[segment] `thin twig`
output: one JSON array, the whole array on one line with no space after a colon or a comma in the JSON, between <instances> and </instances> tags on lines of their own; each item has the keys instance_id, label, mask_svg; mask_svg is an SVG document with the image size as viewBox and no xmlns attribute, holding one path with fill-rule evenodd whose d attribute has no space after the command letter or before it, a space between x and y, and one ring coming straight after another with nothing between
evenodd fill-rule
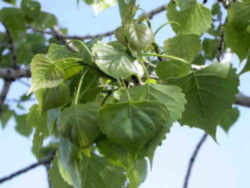
<instances>
[{"instance_id":1,"label":"thin twig","mask_svg":"<svg viewBox=\"0 0 250 188\"><path fill-rule=\"evenodd\" d=\"M223 58L224 44L224 28L225 27L221 26L220 37L219 43L217 51L217 59L220 63L222 56Z\"/></svg>"},{"instance_id":2,"label":"thin twig","mask_svg":"<svg viewBox=\"0 0 250 188\"><path fill-rule=\"evenodd\" d=\"M199 152L201 148L201 147L205 141L208 135L205 133L201 138L196 147L189 161L188 168L187 173L186 171L186 176L185 176L183 188L187 188L188 187L188 183L191 175L193 165Z\"/></svg>"},{"instance_id":3,"label":"thin twig","mask_svg":"<svg viewBox=\"0 0 250 188\"><path fill-rule=\"evenodd\" d=\"M29 171L39 166L43 165L50 164L53 159L55 155L55 150L54 152L50 152L52 153L47 157L43 159L42 159L35 163L27 167L17 171L5 177L1 178L0 179L0 184L13 178Z\"/></svg>"},{"instance_id":4,"label":"thin twig","mask_svg":"<svg viewBox=\"0 0 250 188\"><path fill-rule=\"evenodd\" d=\"M51 162L48 164L46 164L44 165L46 169L47 179L48 184L48 188L52 188L52 185L51 180L49 175L49 171L51 167Z\"/></svg>"}]
</instances>

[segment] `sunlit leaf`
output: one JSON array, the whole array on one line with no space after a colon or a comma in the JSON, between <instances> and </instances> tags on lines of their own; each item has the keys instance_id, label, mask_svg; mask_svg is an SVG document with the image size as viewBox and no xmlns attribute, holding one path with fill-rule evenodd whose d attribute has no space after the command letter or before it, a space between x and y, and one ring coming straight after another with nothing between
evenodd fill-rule
<instances>
[{"instance_id":1,"label":"sunlit leaf","mask_svg":"<svg viewBox=\"0 0 250 188\"><path fill-rule=\"evenodd\" d=\"M180 4L180 10L178 10L174 1L173 1L167 5L167 17L173 29L176 33L187 34L195 34L200 35L207 31L211 26L212 20L212 15L210 9L209 9L205 7L201 4L195 1L191 1L190 3L183 2L185 1L179 1L183 3Z\"/></svg>"}]
</instances>

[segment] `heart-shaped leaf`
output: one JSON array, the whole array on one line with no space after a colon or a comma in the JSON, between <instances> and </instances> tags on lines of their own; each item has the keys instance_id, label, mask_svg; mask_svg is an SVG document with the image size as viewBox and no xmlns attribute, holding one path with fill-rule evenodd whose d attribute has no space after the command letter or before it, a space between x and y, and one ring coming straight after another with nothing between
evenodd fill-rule
<instances>
[{"instance_id":1,"label":"heart-shaped leaf","mask_svg":"<svg viewBox=\"0 0 250 188\"><path fill-rule=\"evenodd\" d=\"M80 147L87 147L91 145L99 135L98 117L98 113L99 105L95 103L88 103L84 104L80 104L67 108L60 114L60 118L59 125L60 125L59 130L61 134L62 135L67 138L73 143Z\"/></svg>"}]
</instances>

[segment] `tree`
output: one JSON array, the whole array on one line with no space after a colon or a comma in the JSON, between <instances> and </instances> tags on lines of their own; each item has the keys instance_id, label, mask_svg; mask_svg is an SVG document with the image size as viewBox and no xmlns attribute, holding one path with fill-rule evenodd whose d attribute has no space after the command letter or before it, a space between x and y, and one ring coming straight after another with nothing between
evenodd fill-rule
<instances>
[{"instance_id":1,"label":"tree","mask_svg":"<svg viewBox=\"0 0 250 188\"><path fill-rule=\"evenodd\" d=\"M40 165L45 165L49 175L51 187L97 188L102 187L117 188L121 187L136 188L145 180L148 166L152 164L155 150L165 138L174 122L201 129L206 132L197 146L191 159L183 187L187 187L194 160L202 144L209 134L216 142L216 131L219 126L227 132L240 115L236 105L250 107L250 98L239 92L239 77L250 70L249 50L250 46L249 22L250 16L249 10L250 1L215 1L210 9L205 6L206 2L174 0L156 9L138 16L139 4L134 0L109 1L105 0L84 0L87 4L91 5L97 13L118 2L121 20L121 26L114 31L89 36L69 36L66 29L58 27L55 15L42 11L39 1L23 0L17 7L15 0L4 0L11 5L0 10L0 19L5 30L1 34L1 61L0 76L5 82L0 96L1 122L3 128L12 116L16 121L16 131L25 136L30 136L34 131L32 151L39 162L8 176L0 178L0 183L4 182ZM28 93L20 97L18 106L22 109L22 103L35 97L38 103L33 105L27 114L17 114L5 100L11 84L24 77L31 77L31 86ZM155 39L155 37L165 25L170 25L176 36L167 38L162 47ZM242 62L246 62L242 71L238 74L230 61L223 57L228 54L236 54ZM150 21L159 13L166 13L166 22L156 28L152 28ZM115 35L114 39L109 42L105 41L105 37ZM45 144L46 138L52 138L50 142Z\"/></svg>"}]
</instances>

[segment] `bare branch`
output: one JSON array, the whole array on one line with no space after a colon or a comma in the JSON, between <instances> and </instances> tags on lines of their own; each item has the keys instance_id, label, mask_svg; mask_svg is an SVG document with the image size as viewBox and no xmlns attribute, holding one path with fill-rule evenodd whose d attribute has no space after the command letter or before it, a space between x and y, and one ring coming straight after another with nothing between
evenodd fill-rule
<instances>
[{"instance_id":1,"label":"bare branch","mask_svg":"<svg viewBox=\"0 0 250 188\"><path fill-rule=\"evenodd\" d=\"M194 163L199 152L201 148L201 147L206 140L206 139L208 135L205 133L201 138L196 147L189 161L188 167L184 181L184 183L183 188L187 188L188 187L188 183L190 178L193 166Z\"/></svg>"},{"instance_id":2,"label":"bare branch","mask_svg":"<svg viewBox=\"0 0 250 188\"><path fill-rule=\"evenodd\" d=\"M236 100L235 104L240 105L244 107L250 107L250 97L247 96L241 93L239 93L236 98Z\"/></svg>"},{"instance_id":3,"label":"bare branch","mask_svg":"<svg viewBox=\"0 0 250 188\"><path fill-rule=\"evenodd\" d=\"M62 40L69 50L73 52L77 52L77 50L72 44L69 39L66 39L63 33L62 33L58 27L54 26L51 28L54 34L53 34L58 40Z\"/></svg>"},{"instance_id":4,"label":"bare branch","mask_svg":"<svg viewBox=\"0 0 250 188\"><path fill-rule=\"evenodd\" d=\"M36 32L39 32L45 34L52 35L58 38L59 39L64 40L68 39L70 40L74 39L81 40L87 40L94 39L100 37L108 37L114 35L115 30L104 32L106 33L102 33L93 35L88 34L83 36L73 35L63 36L65 35L56 35L52 27L52 31L42 31L34 29L32 29ZM166 10L166 5L162 5L162 6L156 8L147 13L145 13L139 16L139 19L142 19L147 18L152 19L157 15Z\"/></svg>"},{"instance_id":5,"label":"bare branch","mask_svg":"<svg viewBox=\"0 0 250 188\"><path fill-rule=\"evenodd\" d=\"M31 68L28 67L24 68L16 70L12 68L0 68L0 78L2 78L6 80L11 80L13 81L19 78L28 77L32 76L31 75L30 69Z\"/></svg>"},{"instance_id":6,"label":"bare branch","mask_svg":"<svg viewBox=\"0 0 250 188\"><path fill-rule=\"evenodd\" d=\"M4 83L0 96L0 113L1 113L3 105L9 91L11 85L11 81L7 80L5 80Z\"/></svg>"},{"instance_id":7,"label":"bare branch","mask_svg":"<svg viewBox=\"0 0 250 188\"><path fill-rule=\"evenodd\" d=\"M13 178L29 171L39 166L44 165L50 164L53 159L55 155L55 150L54 152L50 152L52 153L47 157L43 159L42 159L35 163L27 167L17 171L5 177L1 178L0 179L0 184Z\"/></svg>"}]
</instances>

